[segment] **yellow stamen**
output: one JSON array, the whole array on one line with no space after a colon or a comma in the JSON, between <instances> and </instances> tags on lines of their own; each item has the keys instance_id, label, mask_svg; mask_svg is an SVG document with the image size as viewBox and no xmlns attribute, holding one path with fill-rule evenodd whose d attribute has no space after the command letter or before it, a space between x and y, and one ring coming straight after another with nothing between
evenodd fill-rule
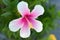
<instances>
[{"instance_id":1,"label":"yellow stamen","mask_svg":"<svg viewBox=\"0 0 60 40\"><path fill-rule=\"evenodd\" d=\"M33 28L32 24L30 22L29 25L30 29Z\"/></svg>"}]
</instances>

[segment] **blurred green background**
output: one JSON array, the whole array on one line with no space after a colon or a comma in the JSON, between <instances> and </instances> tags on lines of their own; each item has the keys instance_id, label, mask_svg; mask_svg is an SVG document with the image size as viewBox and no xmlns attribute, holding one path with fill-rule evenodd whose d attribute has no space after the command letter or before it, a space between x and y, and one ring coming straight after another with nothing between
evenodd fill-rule
<instances>
[{"instance_id":1,"label":"blurred green background","mask_svg":"<svg viewBox=\"0 0 60 40\"><path fill-rule=\"evenodd\" d=\"M50 34L54 34L55 35L54 32L60 33L59 30L58 31L58 32L54 30L58 29L60 27L60 10L59 9L60 7L59 8L57 7L58 5L57 4L54 4L54 1L57 1L57 0L54 0L54 1L51 0L0 0L0 40L52 40L49 37ZM37 4L42 5L44 7L45 11L43 15L38 17L37 19L38 20L42 21L43 25L45 25L43 26L44 28L42 32L38 33L35 30L31 30L31 36L29 38L24 39L19 36L19 31L14 33L14 32L11 32L8 27L10 27L8 26L9 25L9 23L11 20L16 19L22 16L18 13L18 11L17 11L17 4L18 4L18 2L20 2L20 1L24 1L28 3L29 7L32 10L36 4L37 5ZM58 38L57 40L59 40ZM57 9L58 8L58 9ZM59 37L59 36L58 36ZM56 37L57 38L57 37Z\"/></svg>"}]
</instances>

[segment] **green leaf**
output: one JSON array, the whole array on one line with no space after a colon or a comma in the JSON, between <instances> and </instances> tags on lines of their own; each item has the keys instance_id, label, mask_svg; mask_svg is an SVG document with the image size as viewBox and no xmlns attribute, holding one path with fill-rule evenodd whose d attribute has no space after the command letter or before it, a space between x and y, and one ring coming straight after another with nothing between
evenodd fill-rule
<instances>
[{"instance_id":1,"label":"green leaf","mask_svg":"<svg viewBox=\"0 0 60 40\"><path fill-rule=\"evenodd\" d=\"M58 17L60 17L60 11L58 11Z\"/></svg>"},{"instance_id":2,"label":"green leaf","mask_svg":"<svg viewBox=\"0 0 60 40\"><path fill-rule=\"evenodd\" d=\"M5 5L8 6L10 5L10 0L2 0Z\"/></svg>"},{"instance_id":3,"label":"green leaf","mask_svg":"<svg viewBox=\"0 0 60 40\"><path fill-rule=\"evenodd\" d=\"M8 17L13 14L9 13L11 12L8 12L4 13L0 16L4 17Z\"/></svg>"}]
</instances>

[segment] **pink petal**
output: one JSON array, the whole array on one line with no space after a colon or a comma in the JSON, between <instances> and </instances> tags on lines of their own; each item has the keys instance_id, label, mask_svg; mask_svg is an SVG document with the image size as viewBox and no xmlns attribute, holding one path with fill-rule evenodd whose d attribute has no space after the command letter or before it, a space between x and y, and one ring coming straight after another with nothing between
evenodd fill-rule
<instances>
[{"instance_id":1,"label":"pink petal","mask_svg":"<svg viewBox=\"0 0 60 40\"><path fill-rule=\"evenodd\" d=\"M26 23L21 29L20 31L20 35L22 38L26 38L30 36L30 29Z\"/></svg>"},{"instance_id":2,"label":"pink petal","mask_svg":"<svg viewBox=\"0 0 60 40\"><path fill-rule=\"evenodd\" d=\"M41 32L43 29L43 25L40 21L33 19L30 20L33 26L33 30L34 28L37 32Z\"/></svg>"},{"instance_id":3,"label":"pink petal","mask_svg":"<svg viewBox=\"0 0 60 40\"><path fill-rule=\"evenodd\" d=\"M28 7L28 3L27 3L23 1L22 1L18 3L17 7L19 14L20 12L23 17L25 14L29 14L30 12L29 8Z\"/></svg>"},{"instance_id":4,"label":"pink petal","mask_svg":"<svg viewBox=\"0 0 60 40\"><path fill-rule=\"evenodd\" d=\"M36 5L34 9L32 10L31 15L34 17L32 18L37 18L38 16L43 15L44 11L44 8L40 5Z\"/></svg>"},{"instance_id":5,"label":"pink petal","mask_svg":"<svg viewBox=\"0 0 60 40\"><path fill-rule=\"evenodd\" d=\"M18 31L23 25L22 21L21 23L21 18L17 19L16 19L10 22L9 25L9 29L14 32Z\"/></svg>"}]
</instances>

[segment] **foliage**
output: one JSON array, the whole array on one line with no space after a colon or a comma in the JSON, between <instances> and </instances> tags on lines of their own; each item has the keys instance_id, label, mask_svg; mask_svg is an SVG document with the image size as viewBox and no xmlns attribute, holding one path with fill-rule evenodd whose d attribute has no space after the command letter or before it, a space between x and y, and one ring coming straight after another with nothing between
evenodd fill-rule
<instances>
[{"instance_id":1,"label":"foliage","mask_svg":"<svg viewBox=\"0 0 60 40\"><path fill-rule=\"evenodd\" d=\"M31 36L30 37L26 39L20 38L19 33L19 31L14 33L11 32L8 27L9 27L9 22L14 19L16 19L22 16L20 15L19 14L17 10L17 6L18 2L23 1L21 0L0 0L0 32L4 33L9 39L14 40L20 40L18 39L23 40L45 40L44 37L45 36L49 34L50 32L50 30L54 29L54 25L53 22L56 17L56 12L55 5L53 5L47 4L48 0L22 0L25 1L29 4L29 8L32 10L35 5L38 4L43 6L45 10L44 15L38 17L37 20L43 21L42 22L44 26L43 25L44 28L42 32L40 33L36 33L33 29L31 32ZM59 14L60 15L59 13L60 13L60 12L57 14Z\"/></svg>"}]
</instances>

